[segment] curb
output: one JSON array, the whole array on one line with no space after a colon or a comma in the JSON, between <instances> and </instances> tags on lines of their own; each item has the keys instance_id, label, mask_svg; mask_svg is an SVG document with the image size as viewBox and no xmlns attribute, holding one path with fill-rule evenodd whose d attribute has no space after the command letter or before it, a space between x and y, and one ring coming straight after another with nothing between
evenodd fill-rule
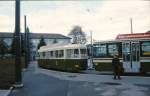
<instances>
[{"instance_id":1,"label":"curb","mask_svg":"<svg viewBox=\"0 0 150 96\"><path fill-rule=\"evenodd\" d=\"M12 91L14 88L15 87L10 87L8 91L5 96L9 96L9 95Z\"/></svg>"}]
</instances>

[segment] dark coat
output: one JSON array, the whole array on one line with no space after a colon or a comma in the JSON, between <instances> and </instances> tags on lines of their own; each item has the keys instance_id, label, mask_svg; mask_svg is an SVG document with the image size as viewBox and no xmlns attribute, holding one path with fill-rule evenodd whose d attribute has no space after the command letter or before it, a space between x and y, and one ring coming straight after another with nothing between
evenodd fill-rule
<instances>
[{"instance_id":1,"label":"dark coat","mask_svg":"<svg viewBox=\"0 0 150 96\"><path fill-rule=\"evenodd\" d=\"M112 61L112 65L115 70L117 67L117 70L120 66L120 62L119 58L113 58Z\"/></svg>"}]
</instances>

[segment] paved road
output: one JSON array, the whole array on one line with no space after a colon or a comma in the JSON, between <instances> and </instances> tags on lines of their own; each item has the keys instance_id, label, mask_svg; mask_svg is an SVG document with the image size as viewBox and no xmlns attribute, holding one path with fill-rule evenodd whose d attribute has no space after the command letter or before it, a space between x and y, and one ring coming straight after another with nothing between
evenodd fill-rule
<instances>
[{"instance_id":1,"label":"paved road","mask_svg":"<svg viewBox=\"0 0 150 96\"><path fill-rule=\"evenodd\" d=\"M126 83L122 83L118 82L119 83L111 82L97 82L81 81L72 80L79 77L77 77L72 75L71 76L69 75L71 79L63 79L63 78L63 74L62 73L62 78L56 78L53 74L59 74L59 76L58 77L60 76L59 72L51 73L53 72L49 73L52 75L48 75L41 72L40 71L36 72L37 66L36 68L36 64L31 64L26 72L23 73L23 79L24 87L20 89L16 89L12 91L12 93L8 96L136 96L150 96L150 85L142 84L136 84L136 81L135 84ZM69 77L66 75L64 75L65 76Z\"/></svg>"},{"instance_id":2,"label":"paved road","mask_svg":"<svg viewBox=\"0 0 150 96\"><path fill-rule=\"evenodd\" d=\"M34 73L35 69L33 66L30 66L28 70L27 71L23 73L23 81L24 87L20 89L16 89L12 91L12 93L8 96L67 96L68 86L69 81L62 80L42 74L36 74Z\"/></svg>"}]
</instances>

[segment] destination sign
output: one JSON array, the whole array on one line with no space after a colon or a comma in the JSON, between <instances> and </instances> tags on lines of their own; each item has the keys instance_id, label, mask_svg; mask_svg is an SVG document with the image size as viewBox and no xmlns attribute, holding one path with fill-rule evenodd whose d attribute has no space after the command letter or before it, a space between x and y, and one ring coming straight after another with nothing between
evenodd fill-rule
<instances>
[{"instance_id":1,"label":"destination sign","mask_svg":"<svg viewBox=\"0 0 150 96\"><path fill-rule=\"evenodd\" d=\"M116 39L118 40L119 38L119 40L122 39L130 39L143 38L150 38L150 32L146 32L148 33L142 33L128 34L122 34L118 35Z\"/></svg>"}]
</instances>

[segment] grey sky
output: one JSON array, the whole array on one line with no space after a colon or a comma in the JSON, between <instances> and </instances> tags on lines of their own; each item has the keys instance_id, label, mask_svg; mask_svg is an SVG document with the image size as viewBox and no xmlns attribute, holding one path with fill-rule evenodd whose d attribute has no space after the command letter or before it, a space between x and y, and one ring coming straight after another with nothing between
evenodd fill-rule
<instances>
[{"instance_id":1,"label":"grey sky","mask_svg":"<svg viewBox=\"0 0 150 96\"><path fill-rule=\"evenodd\" d=\"M103 0L99 1L31 1L25 2L24 0L21 4L21 31L24 31L23 15L27 15L28 25L31 31L34 32L60 33L66 35L67 35L74 25L78 25L82 27L84 31L88 34L92 31L93 31L93 35L94 39L99 40L101 40L114 39L118 33L119 34L130 33L130 21L129 21L132 16L133 20L133 31L136 33L141 33L150 30L150 1L143 1L139 0L129 1L117 0L113 1L107 0ZM15 2L8 2L1 1L0 4L0 31L10 32L14 31L14 16Z\"/></svg>"}]
</instances>

